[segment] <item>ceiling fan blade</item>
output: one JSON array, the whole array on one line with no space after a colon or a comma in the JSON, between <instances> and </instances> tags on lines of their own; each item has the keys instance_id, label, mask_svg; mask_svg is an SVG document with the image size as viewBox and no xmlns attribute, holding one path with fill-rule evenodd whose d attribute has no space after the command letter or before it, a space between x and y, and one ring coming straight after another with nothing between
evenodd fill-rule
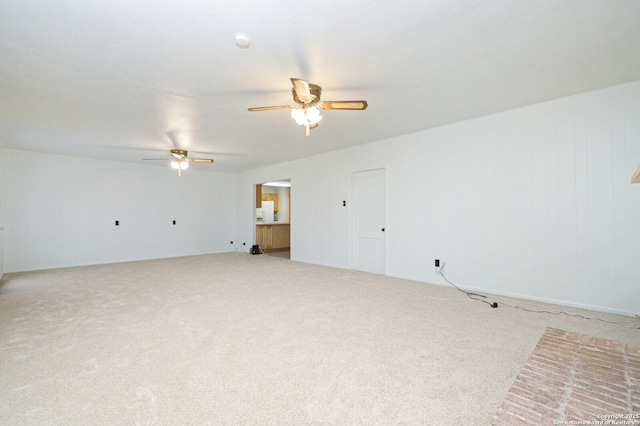
<instances>
[{"instance_id":1,"label":"ceiling fan blade","mask_svg":"<svg viewBox=\"0 0 640 426\"><path fill-rule=\"evenodd\" d=\"M159 160L163 161L172 160L172 158L144 158L141 160Z\"/></svg>"},{"instance_id":2,"label":"ceiling fan blade","mask_svg":"<svg viewBox=\"0 0 640 426\"><path fill-rule=\"evenodd\" d=\"M363 100L354 100L352 101L326 101L322 102L322 109L327 110L365 110L368 105L367 101Z\"/></svg>"},{"instance_id":3,"label":"ceiling fan blade","mask_svg":"<svg viewBox=\"0 0 640 426\"><path fill-rule=\"evenodd\" d=\"M265 111L269 110L286 109L294 108L291 106L286 105L288 106L270 106L260 107L248 108L249 111Z\"/></svg>"},{"instance_id":4,"label":"ceiling fan blade","mask_svg":"<svg viewBox=\"0 0 640 426\"><path fill-rule=\"evenodd\" d=\"M185 161L195 163L213 163L214 161L213 159L195 158L187 158L182 161Z\"/></svg>"},{"instance_id":5,"label":"ceiling fan blade","mask_svg":"<svg viewBox=\"0 0 640 426\"><path fill-rule=\"evenodd\" d=\"M294 87L294 90L298 98L304 103L309 103L313 101L315 97L311 93L309 85L307 81L300 79L295 78L291 78L291 81Z\"/></svg>"}]
</instances>

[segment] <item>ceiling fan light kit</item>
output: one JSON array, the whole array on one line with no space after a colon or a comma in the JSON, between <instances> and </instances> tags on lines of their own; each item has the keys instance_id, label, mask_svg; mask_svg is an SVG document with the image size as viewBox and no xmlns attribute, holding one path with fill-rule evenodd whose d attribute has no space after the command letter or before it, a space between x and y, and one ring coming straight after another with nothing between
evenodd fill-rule
<instances>
[{"instance_id":1,"label":"ceiling fan light kit","mask_svg":"<svg viewBox=\"0 0 640 426\"><path fill-rule=\"evenodd\" d=\"M174 160L170 162L172 168L177 169L184 170L188 168L189 167L188 162L184 161L183 161Z\"/></svg>"},{"instance_id":2,"label":"ceiling fan light kit","mask_svg":"<svg viewBox=\"0 0 640 426\"><path fill-rule=\"evenodd\" d=\"M306 136L309 136L310 128L317 127L318 124L323 118L318 107L313 105L309 107L299 107L291 109L291 117L295 120L297 124L306 126Z\"/></svg>"},{"instance_id":3,"label":"ceiling fan light kit","mask_svg":"<svg viewBox=\"0 0 640 426\"><path fill-rule=\"evenodd\" d=\"M292 93L295 105L283 106L285 105L248 108L252 112L272 110L290 108L292 117L297 124L306 126L306 136L310 136L310 129L317 127L322 119L321 110L365 110L369 104L365 100L343 101L321 101L321 96L322 88L319 86L298 78L291 78L292 86L293 84Z\"/></svg>"}]
</instances>

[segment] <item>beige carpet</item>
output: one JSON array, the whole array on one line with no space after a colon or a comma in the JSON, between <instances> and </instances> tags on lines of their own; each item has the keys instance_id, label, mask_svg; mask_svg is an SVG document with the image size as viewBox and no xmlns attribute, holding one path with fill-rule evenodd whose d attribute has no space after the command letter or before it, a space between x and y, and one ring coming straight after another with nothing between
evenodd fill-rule
<instances>
[{"instance_id":1,"label":"beige carpet","mask_svg":"<svg viewBox=\"0 0 640 426\"><path fill-rule=\"evenodd\" d=\"M268 256L254 256L237 252L221 254L63 269L6 275L0 289L0 425L173 425L177 424L270 425L392 425L488 425L547 326L639 345L639 331L622 326L561 315L535 314L504 306L494 310L453 289L358 272L316 266ZM565 310L637 327L639 319L566 309ZM508 303L536 306L511 299Z\"/></svg>"},{"instance_id":2,"label":"beige carpet","mask_svg":"<svg viewBox=\"0 0 640 426\"><path fill-rule=\"evenodd\" d=\"M602 424L640 425L640 355L639 346L556 329L548 328L519 374L500 407L492 424L496 426L563 424Z\"/></svg>"}]
</instances>

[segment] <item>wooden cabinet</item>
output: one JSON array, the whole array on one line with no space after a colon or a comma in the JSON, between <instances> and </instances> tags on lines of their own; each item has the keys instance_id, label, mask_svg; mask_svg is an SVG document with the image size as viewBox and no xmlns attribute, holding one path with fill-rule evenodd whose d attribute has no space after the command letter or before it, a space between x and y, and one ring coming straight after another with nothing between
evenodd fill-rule
<instances>
[{"instance_id":1,"label":"wooden cabinet","mask_svg":"<svg viewBox=\"0 0 640 426\"><path fill-rule=\"evenodd\" d=\"M256 225L256 242L264 251L282 251L290 249L290 224L263 224L261 225Z\"/></svg>"},{"instance_id":2,"label":"wooden cabinet","mask_svg":"<svg viewBox=\"0 0 640 426\"><path fill-rule=\"evenodd\" d=\"M256 187L256 208L261 208L262 194L262 186L261 184L257 184Z\"/></svg>"}]
</instances>

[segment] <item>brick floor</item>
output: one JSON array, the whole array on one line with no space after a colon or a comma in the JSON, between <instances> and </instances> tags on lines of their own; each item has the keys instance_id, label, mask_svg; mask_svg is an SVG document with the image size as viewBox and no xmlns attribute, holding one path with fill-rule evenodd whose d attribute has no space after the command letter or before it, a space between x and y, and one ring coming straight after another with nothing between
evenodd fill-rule
<instances>
[{"instance_id":1,"label":"brick floor","mask_svg":"<svg viewBox=\"0 0 640 426\"><path fill-rule=\"evenodd\" d=\"M638 346L551 328L547 328L527 362L515 380L491 423L495 426L533 425L576 424L640 424L640 417L628 417L634 415L640 416L640 351Z\"/></svg>"}]
</instances>

